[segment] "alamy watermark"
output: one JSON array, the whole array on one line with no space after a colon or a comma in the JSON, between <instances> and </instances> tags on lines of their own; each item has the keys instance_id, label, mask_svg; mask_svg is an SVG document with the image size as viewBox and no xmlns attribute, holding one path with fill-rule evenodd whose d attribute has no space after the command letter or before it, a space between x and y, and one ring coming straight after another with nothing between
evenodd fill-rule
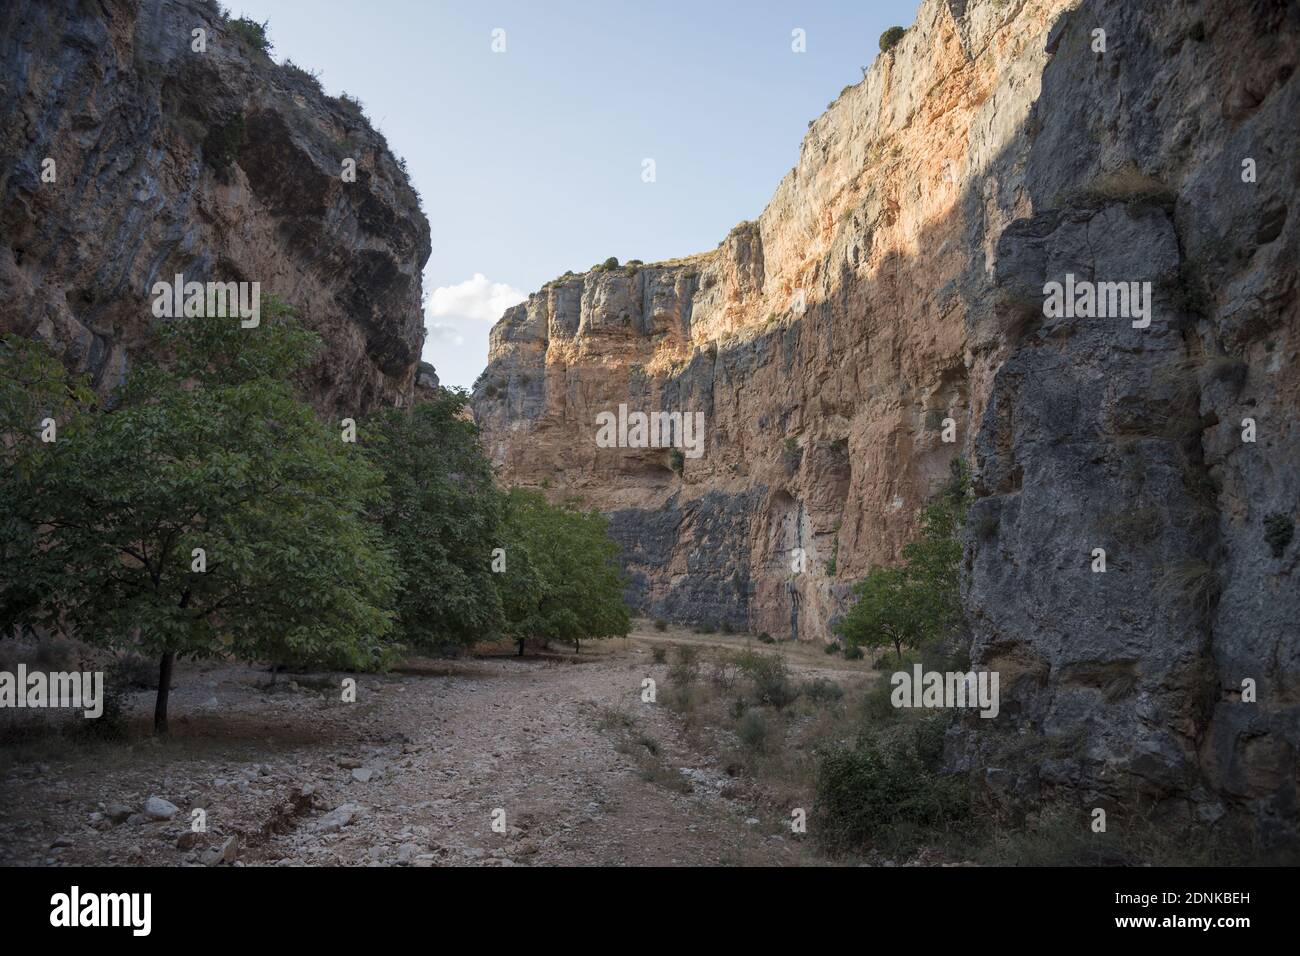
<instances>
[{"instance_id":1,"label":"alamy watermark","mask_svg":"<svg viewBox=\"0 0 1300 956\"><path fill-rule=\"evenodd\" d=\"M1152 282L1094 282L1087 280L1075 280L1073 273L1066 273L1065 282L1048 281L1043 287L1044 299L1043 316L1051 318L1129 318L1134 329L1148 328L1151 321Z\"/></svg>"},{"instance_id":2,"label":"alamy watermark","mask_svg":"<svg viewBox=\"0 0 1300 956\"><path fill-rule=\"evenodd\" d=\"M995 671L946 672L924 671L920 663L914 665L912 672L900 671L891 675L891 704L897 708L979 708L981 718L995 718L999 711L999 674Z\"/></svg>"},{"instance_id":3,"label":"alamy watermark","mask_svg":"<svg viewBox=\"0 0 1300 956\"><path fill-rule=\"evenodd\" d=\"M103 672L28 672L25 664L18 664L16 672L0 671L0 708L63 708L82 709L84 718L93 719L103 714Z\"/></svg>"},{"instance_id":4,"label":"alamy watermark","mask_svg":"<svg viewBox=\"0 0 1300 956\"><path fill-rule=\"evenodd\" d=\"M643 412L637 411L629 412L627 404L619 404L617 413L605 410L596 415L597 432L596 443L599 448L680 448L686 458L698 459L704 452L704 412L689 413L660 411Z\"/></svg>"},{"instance_id":5,"label":"alamy watermark","mask_svg":"<svg viewBox=\"0 0 1300 956\"><path fill-rule=\"evenodd\" d=\"M159 281L154 284L151 291L154 297L152 312L156 318L207 317L219 318L239 317L243 328L256 328L260 322L260 282L185 282L183 274L176 274L173 282Z\"/></svg>"}]
</instances>

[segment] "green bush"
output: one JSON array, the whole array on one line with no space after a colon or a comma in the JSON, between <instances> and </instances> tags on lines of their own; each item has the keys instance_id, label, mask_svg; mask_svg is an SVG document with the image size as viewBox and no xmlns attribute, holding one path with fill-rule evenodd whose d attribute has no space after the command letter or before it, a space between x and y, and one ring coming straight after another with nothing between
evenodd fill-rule
<instances>
[{"instance_id":1,"label":"green bush","mask_svg":"<svg viewBox=\"0 0 1300 956\"><path fill-rule=\"evenodd\" d=\"M840 701L844 695L843 689L838 683L822 677L819 677L804 683L802 693L805 698L819 705L831 704Z\"/></svg>"},{"instance_id":2,"label":"green bush","mask_svg":"<svg viewBox=\"0 0 1300 956\"><path fill-rule=\"evenodd\" d=\"M902 39L906 33L906 29L900 26L893 26L882 33L879 39L879 46L882 53L887 52L897 45Z\"/></svg>"},{"instance_id":3,"label":"green bush","mask_svg":"<svg viewBox=\"0 0 1300 956\"><path fill-rule=\"evenodd\" d=\"M913 848L930 834L949 830L969 817L970 808L965 778L938 774L945 720L940 714L906 723L902 732L885 741L864 737L852 746L841 746L826 753L818 766L816 792L817 830L827 848L835 850L859 849L873 842L883 849L900 851Z\"/></svg>"},{"instance_id":4,"label":"green bush","mask_svg":"<svg viewBox=\"0 0 1300 956\"><path fill-rule=\"evenodd\" d=\"M262 54L269 54L272 45L268 35L269 21L258 22L245 16L228 22L228 26L237 37L250 48Z\"/></svg>"},{"instance_id":5,"label":"green bush","mask_svg":"<svg viewBox=\"0 0 1300 956\"><path fill-rule=\"evenodd\" d=\"M662 632L667 630L667 622L663 619L656 619L653 625L656 630Z\"/></svg>"},{"instance_id":6,"label":"green bush","mask_svg":"<svg viewBox=\"0 0 1300 956\"><path fill-rule=\"evenodd\" d=\"M747 710L739 720L737 732L742 744L750 750L761 751L765 749L768 735L767 723L762 714L755 710Z\"/></svg>"},{"instance_id":7,"label":"green bush","mask_svg":"<svg viewBox=\"0 0 1300 956\"><path fill-rule=\"evenodd\" d=\"M824 653L829 656L837 654L840 650L839 646L836 642L832 641L825 644L823 648Z\"/></svg>"},{"instance_id":8,"label":"green bush","mask_svg":"<svg viewBox=\"0 0 1300 956\"><path fill-rule=\"evenodd\" d=\"M654 663L661 664L665 663L667 659L667 649L661 646L652 647L652 659Z\"/></svg>"},{"instance_id":9,"label":"green bush","mask_svg":"<svg viewBox=\"0 0 1300 956\"><path fill-rule=\"evenodd\" d=\"M769 705L778 710L783 709L797 699L800 693L791 680L787 664L784 658L778 655L758 654L749 654L742 660L741 667L746 672L753 684L754 697L758 703Z\"/></svg>"},{"instance_id":10,"label":"green bush","mask_svg":"<svg viewBox=\"0 0 1300 956\"><path fill-rule=\"evenodd\" d=\"M768 632L764 631L757 635L757 640L761 643L768 644L772 644L776 643L775 640Z\"/></svg>"}]
</instances>

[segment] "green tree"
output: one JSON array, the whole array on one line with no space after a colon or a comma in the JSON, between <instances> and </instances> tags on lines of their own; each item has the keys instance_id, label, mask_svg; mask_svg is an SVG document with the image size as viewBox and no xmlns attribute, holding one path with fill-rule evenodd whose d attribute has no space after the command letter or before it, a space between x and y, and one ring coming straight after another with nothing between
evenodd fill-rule
<instances>
[{"instance_id":1,"label":"green tree","mask_svg":"<svg viewBox=\"0 0 1300 956\"><path fill-rule=\"evenodd\" d=\"M288 379L307 365L320 342L315 335L276 317L282 310L273 301L255 330L226 319L180 319L161 325L157 354L171 357L168 362L146 361L131 374L111 410L90 415L53 445L32 485L37 549L53 569L38 613L43 622L65 627L81 639L111 646L136 646L160 660L154 731L164 733L174 659L226 655L248 660L325 661L342 667L377 664L392 623L397 568L378 528L366 515L383 497L382 476L339 431L323 424L296 394Z\"/></svg>"},{"instance_id":2,"label":"green tree","mask_svg":"<svg viewBox=\"0 0 1300 956\"><path fill-rule=\"evenodd\" d=\"M42 595L48 591L48 576L57 571L50 559L37 546L39 517L34 506L40 477L58 443L43 441L42 437L69 437L80 424L80 414L94 405L95 398L84 377L70 377L57 357L42 343L10 334L0 339L0 635L15 629L26 631L34 622Z\"/></svg>"},{"instance_id":3,"label":"green tree","mask_svg":"<svg viewBox=\"0 0 1300 956\"><path fill-rule=\"evenodd\" d=\"M374 511L400 562L406 580L398 600L398 629L405 643L430 649L451 643L467 643L497 637L503 625L502 602L491 564L504 516L505 497L494 485L491 467L480 447L477 427L465 413L467 395L442 389L437 397L408 409L386 409L375 415L364 431L367 450L383 473L387 494Z\"/></svg>"},{"instance_id":4,"label":"green tree","mask_svg":"<svg viewBox=\"0 0 1300 956\"><path fill-rule=\"evenodd\" d=\"M952 479L937 498L921 512L921 536L903 548L903 564L893 568L875 568L853 588L858 601L841 618L835 629L848 646L887 647L892 645L900 662L903 648L919 648L944 638L961 620L959 568L963 548L959 535L970 500L970 474L965 462L957 458L952 465Z\"/></svg>"},{"instance_id":5,"label":"green tree","mask_svg":"<svg viewBox=\"0 0 1300 956\"><path fill-rule=\"evenodd\" d=\"M509 493L505 531L506 572L498 576L506 619L505 634L517 643L522 656L526 639L572 641L580 652L580 640L626 635L631 627L629 613L623 597L623 581L618 561L619 547L608 535L607 521L600 513L585 511L572 502L550 505L541 493L516 488Z\"/></svg>"},{"instance_id":6,"label":"green tree","mask_svg":"<svg viewBox=\"0 0 1300 956\"><path fill-rule=\"evenodd\" d=\"M900 42L906 33L906 29L900 26L893 26L882 33L879 39L879 45L881 52L886 52L890 50Z\"/></svg>"}]
</instances>

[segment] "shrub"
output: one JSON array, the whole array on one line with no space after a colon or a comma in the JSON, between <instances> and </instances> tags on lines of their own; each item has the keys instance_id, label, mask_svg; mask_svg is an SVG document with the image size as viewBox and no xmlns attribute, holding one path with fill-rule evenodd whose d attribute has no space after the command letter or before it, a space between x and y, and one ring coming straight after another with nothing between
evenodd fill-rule
<instances>
[{"instance_id":1,"label":"shrub","mask_svg":"<svg viewBox=\"0 0 1300 956\"><path fill-rule=\"evenodd\" d=\"M809 700L820 705L830 704L840 701L844 695L843 689L838 683L825 678L819 677L804 683L802 693Z\"/></svg>"},{"instance_id":2,"label":"shrub","mask_svg":"<svg viewBox=\"0 0 1300 956\"><path fill-rule=\"evenodd\" d=\"M656 630L662 632L667 630L667 622L663 619L656 619L653 625Z\"/></svg>"},{"instance_id":3,"label":"shrub","mask_svg":"<svg viewBox=\"0 0 1300 956\"><path fill-rule=\"evenodd\" d=\"M769 644L774 644L775 640L768 632L764 631L757 635L757 639L760 643Z\"/></svg>"},{"instance_id":4,"label":"shrub","mask_svg":"<svg viewBox=\"0 0 1300 956\"><path fill-rule=\"evenodd\" d=\"M654 663L659 664L665 663L667 658L667 649L661 646L652 647L652 659Z\"/></svg>"},{"instance_id":5,"label":"shrub","mask_svg":"<svg viewBox=\"0 0 1300 956\"><path fill-rule=\"evenodd\" d=\"M879 40L879 46L882 53L887 52L894 48L902 39L906 32L906 28L899 26L894 26L881 33Z\"/></svg>"},{"instance_id":6,"label":"shrub","mask_svg":"<svg viewBox=\"0 0 1300 956\"><path fill-rule=\"evenodd\" d=\"M258 22L245 16L229 21L228 25L234 34L246 45L257 52L268 55L272 45L267 33L269 21Z\"/></svg>"},{"instance_id":7,"label":"shrub","mask_svg":"<svg viewBox=\"0 0 1300 956\"><path fill-rule=\"evenodd\" d=\"M712 634L716 633L717 629L716 625L711 621L709 622L705 622L699 626L699 633L708 634Z\"/></svg>"},{"instance_id":8,"label":"shrub","mask_svg":"<svg viewBox=\"0 0 1300 956\"><path fill-rule=\"evenodd\" d=\"M765 749L768 733L767 724L762 714L755 710L747 710L739 720L737 732L742 744L753 751L761 751Z\"/></svg>"},{"instance_id":9,"label":"shrub","mask_svg":"<svg viewBox=\"0 0 1300 956\"><path fill-rule=\"evenodd\" d=\"M739 667L735 660L727 658L715 662L710 673L710 682L720 690L729 691L733 689L739 672Z\"/></svg>"},{"instance_id":10,"label":"shrub","mask_svg":"<svg viewBox=\"0 0 1300 956\"><path fill-rule=\"evenodd\" d=\"M346 112L358 119L364 118L364 107L362 102L358 98L353 96L346 92L342 92L334 101Z\"/></svg>"},{"instance_id":11,"label":"shrub","mask_svg":"<svg viewBox=\"0 0 1300 956\"><path fill-rule=\"evenodd\" d=\"M824 653L829 656L838 653L840 648L837 642L832 641L825 644L823 648Z\"/></svg>"},{"instance_id":12,"label":"shrub","mask_svg":"<svg viewBox=\"0 0 1300 956\"><path fill-rule=\"evenodd\" d=\"M319 93L322 89L318 72L305 69L299 66L291 60L286 59L281 68L291 79L307 86Z\"/></svg>"},{"instance_id":13,"label":"shrub","mask_svg":"<svg viewBox=\"0 0 1300 956\"><path fill-rule=\"evenodd\" d=\"M780 711L799 697L799 691L792 682L785 659L777 655L748 655L741 664L753 683L754 697L759 703L769 705Z\"/></svg>"},{"instance_id":14,"label":"shrub","mask_svg":"<svg viewBox=\"0 0 1300 956\"><path fill-rule=\"evenodd\" d=\"M855 849L875 840L899 850L914 847L929 832L948 830L969 815L969 803L965 779L937 773L946 718L937 715L908 723L902 732L885 741L862 738L852 746L840 746L826 753L818 766L816 792L818 827L823 842L831 849Z\"/></svg>"},{"instance_id":15,"label":"shrub","mask_svg":"<svg viewBox=\"0 0 1300 956\"><path fill-rule=\"evenodd\" d=\"M122 741L127 735L128 727L123 705L127 691L126 682L119 677L116 668L112 668L105 676L102 692L102 711L99 717L91 719L76 718L67 728L68 735L75 739L103 741Z\"/></svg>"},{"instance_id":16,"label":"shrub","mask_svg":"<svg viewBox=\"0 0 1300 956\"><path fill-rule=\"evenodd\" d=\"M876 724L891 721L899 715L899 709L894 706L891 698L893 689L889 674L882 674L872 687L865 694L862 699L862 712L870 724Z\"/></svg>"},{"instance_id":17,"label":"shrub","mask_svg":"<svg viewBox=\"0 0 1300 956\"><path fill-rule=\"evenodd\" d=\"M730 622L725 621L720 624L720 633L729 635L735 632Z\"/></svg>"},{"instance_id":18,"label":"shrub","mask_svg":"<svg viewBox=\"0 0 1300 956\"><path fill-rule=\"evenodd\" d=\"M864 656L863 649L859 646L853 645L844 647L843 656L845 660L861 660Z\"/></svg>"},{"instance_id":19,"label":"shrub","mask_svg":"<svg viewBox=\"0 0 1300 956\"><path fill-rule=\"evenodd\" d=\"M670 468L680 476L684 473L684 469L685 455L681 449L673 448L670 453Z\"/></svg>"}]
</instances>

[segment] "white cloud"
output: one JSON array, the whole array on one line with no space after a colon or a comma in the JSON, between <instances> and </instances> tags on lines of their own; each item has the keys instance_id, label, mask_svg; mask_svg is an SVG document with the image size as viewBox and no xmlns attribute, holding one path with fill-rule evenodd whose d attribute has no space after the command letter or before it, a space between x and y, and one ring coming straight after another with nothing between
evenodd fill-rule
<instances>
[{"instance_id":1,"label":"white cloud","mask_svg":"<svg viewBox=\"0 0 1300 956\"><path fill-rule=\"evenodd\" d=\"M463 334L453 326L436 323L431 323L427 328L426 347L432 343L443 343L461 347L465 341Z\"/></svg>"},{"instance_id":2,"label":"white cloud","mask_svg":"<svg viewBox=\"0 0 1300 956\"><path fill-rule=\"evenodd\" d=\"M482 273L476 273L472 278L458 284L434 289L430 298L429 315L433 318L465 318L489 322L494 322L501 317L506 309L527 299L526 294L506 283L492 283Z\"/></svg>"}]
</instances>

